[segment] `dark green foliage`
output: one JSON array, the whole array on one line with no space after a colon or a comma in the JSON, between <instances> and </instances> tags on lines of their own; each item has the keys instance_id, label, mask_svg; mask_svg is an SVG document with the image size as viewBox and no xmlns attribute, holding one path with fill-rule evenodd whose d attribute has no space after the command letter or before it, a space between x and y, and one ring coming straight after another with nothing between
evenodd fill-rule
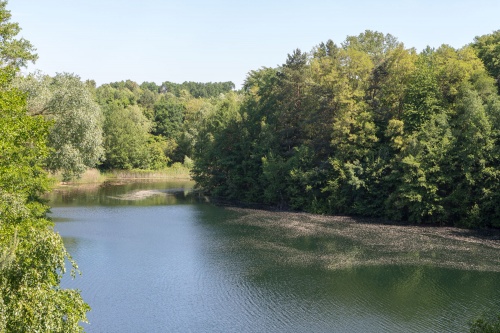
<instances>
[{"instance_id":1,"label":"dark green foliage","mask_svg":"<svg viewBox=\"0 0 500 333\"><path fill-rule=\"evenodd\" d=\"M225 119L209 129L199 133L193 175L200 186L212 194L229 199L320 213L375 216L415 223L453 224L470 227L500 226L499 152L500 99L491 78L482 62L469 46L457 50L445 45L435 50L429 48L418 54L412 49L407 49L392 36L366 30L358 36L350 36L339 48L331 41L321 44L310 54L295 50L279 68L264 68L250 73L244 85L245 98L239 110L226 117L216 111L213 119Z\"/></svg>"},{"instance_id":2,"label":"dark green foliage","mask_svg":"<svg viewBox=\"0 0 500 333\"><path fill-rule=\"evenodd\" d=\"M213 109L203 120L200 125L194 150L194 155L198 162L195 166L194 177L201 187L212 190L216 195L238 200L236 187L249 189L245 184L248 180L245 170L246 163L244 159L247 155L245 150L248 149L244 139L247 135L246 130L242 130L242 120L238 113L238 109L239 103L235 95L228 95L226 98L219 102L218 107ZM224 184L229 184L234 187L232 190L225 187ZM226 183L227 178L231 181Z\"/></svg>"},{"instance_id":3,"label":"dark green foliage","mask_svg":"<svg viewBox=\"0 0 500 333\"><path fill-rule=\"evenodd\" d=\"M444 202L451 219L466 226L473 227L490 224L484 218L481 211L484 193L489 192L493 184L489 180L498 172L492 165L492 155L494 144L491 127L482 101L476 92L465 86L459 96L455 113L451 115L450 120L454 142L449 152L449 156L445 164L447 173L449 177L449 184L454 184L448 188L449 192Z\"/></svg>"},{"instance_id":4,"label":"dark green foliage","mask_svg":"<svg viewBox=\"0 0 500 333\"><path fill-rule=\"evenodd\" d=\"M143 82L140 86L143 90L147 90L154 93L159 93L160 89L160 86L153 82Z\"/></svg>"},{"instance_id":5,"label":"dark green foliage","mask_svg":"<svg viewBox=\"0 0 500 333\"><path fill-rule=\"evenodd\" d=\"M103 164L103 168L131 169L136 168L148 168L149 153L147 149L151 124L141 111L139 107L135 106L129 106L125 108L118 106L110 106L105 115L104 134L105 160Z\"/></svg>"},{"instance_id":6,"label":"dark green foliage","mask_svg":"<svg viewBox=\"0 0 500 333\"><path fill-rule=\"evenodd\" d=\"M233 95L234 86L233 82L209 83L203 83L185 82L180 84L165 82L160 86L153 82L144 82L140 85L130 80L101 85L95 91L95 97L105 112L106 158L102 165L103 168L146 168L160 169L166 167L168 163L181 162L192 157L197 136L204 119L220 101L225 100L226 95ZM135 109L138 117L140 113L148 122L149 126L132 125L129 120L127 110ZM116 110L122 110L122 116L116 114ZM115 146L119 141L121 146ZM146 134L143 129L146 128Z\"/></svg>"},{"instance_id":7,"label":"dark green foliage","mask_svg":"<svg viewBox=\"0 0 500 333\"><path fill-rule=\"evenodd\" d=\"M161 135L166 138L177 138L180 133L182 125L185 112L185 106L177 100L171 99L167 99L162 96L154 105L154 117L155 127L152 133L156 135Z\"/></svg>"}]
</instances>

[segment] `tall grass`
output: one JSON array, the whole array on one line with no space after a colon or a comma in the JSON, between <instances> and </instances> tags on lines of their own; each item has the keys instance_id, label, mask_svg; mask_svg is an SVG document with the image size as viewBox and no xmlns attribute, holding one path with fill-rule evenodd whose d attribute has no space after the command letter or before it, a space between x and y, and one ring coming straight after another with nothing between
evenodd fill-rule
<instances>
[{"instance_id":1,"label":"tall grass","mask_svg":"<svg viewBox=\"0 0 500 333\"><path fill-rule=\"evenodd\" d=\"M73 179L68 182L63 182L61 173L56 173L51 175L54 180L54 183L59 184L72 184L76 185L81 184L87 184L102 183L111 180L148 179L168 179L191 180L190 169L179 163L175 163L171 166L161 170L142 170L138 169L132 170L109 170L101 172L97 169L89 169L79 178Z\"/></svg>"},{"instance_id":2,"label":"tall grass","mask_svg":"<svg viewBox=\"0 0 500 333\"><path fill-rule=\"evenodd\" d=\"M171 167L161 170L139 170L141 169L134 170L112 170L104 172L103 175L108 179L187 179L185 180L191 179L190 173L190 169L186 167L179 163L174 163Z\"/></svg>"},{"instance_id":3,"label":"tall grass","mask_svg":"<svg viewBox=\"0 0 500 333\"><path fill-rule=\"evenodd\" d=\"M52 173L50 175L53 180L55 184L82 184L101 183L106 181L106 176L102 174L98 169L87 169L81 176L80 178L73 178L70 182L63 181L63 178L61 172Z\"/></svg>"}]
</instances>

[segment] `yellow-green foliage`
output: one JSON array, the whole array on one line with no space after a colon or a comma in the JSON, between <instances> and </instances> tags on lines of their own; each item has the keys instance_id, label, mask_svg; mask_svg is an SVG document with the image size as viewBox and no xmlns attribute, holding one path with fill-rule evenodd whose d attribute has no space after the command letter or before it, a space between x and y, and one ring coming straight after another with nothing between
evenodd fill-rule
<instances>
[{"instance_id":1,"label":"yellow-green foliage","mask_svg":"<svg viewBox=\"0 0 500 333\"><path fill-rule=\"evenodd\" d=\"M0 163L0 332L77 332L82 330L78 323L86 320L86 312L91 310L76 290L60 289L59 284L65 269L65 260L70 258L59 235L53 231L53 223L46 218L47 207L41 203L39 196L48 189L49 181L47 174L42 167L48 152L46 145L49 124L40 116L29 116L26 112L24 95L8 86L14 72L5 67L0 72L0 150L1 154ZM73 261L73 269L77 269L76 265Z\"/></svg>"},{"instance_id":2,"label":"yellow-green foliage","mask_svg":"<svg viewBox=\"0 0 500 333\"><path fill-rule=\"evenodd\" d=\"M397 41L395 37L371 31L366 31L358 36L349 36L339 47L331 41L320 44L308 55L296 49L282 66L251 71L244 86L246 94L240 110L226 115L217 109L209 119L218 126L207 127L198 135L195 153L194 178L202 188L215 195L240 201L255 202L321 213L337 213L376 216L419 223L455 224L471 227L500 226L500 162L500 98L483 62L469 46L459 49L444 45L436 49L428 48L419 53ZM500 50L500 45L496 38L478 38L475 46L488 62L488 67L494 65L492 50Z\"/></svg>"}]
</instances>

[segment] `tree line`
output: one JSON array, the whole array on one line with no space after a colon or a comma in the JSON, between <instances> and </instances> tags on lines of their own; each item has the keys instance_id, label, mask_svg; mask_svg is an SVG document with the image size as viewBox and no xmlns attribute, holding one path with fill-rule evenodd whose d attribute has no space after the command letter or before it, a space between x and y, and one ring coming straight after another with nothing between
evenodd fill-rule
<instances>
[{"instance_id":1,"label":"tree line","mask_svg":"<svg viewBox=\"0 0 500 333\"><path fill-rule=\"evenodd\" d=\"M245 81L242 104L236 108L221 108L205 120L195 144L193 176L199 186L213 196L248 203L253 203L323 214L344 214L378 217L405 222L474 227L500 227L500 96L500 31L477 38L471 44L459 49L446 45L417 52L412 48L407 48L392 35L366 31L356 36L349 36L339 46L330 40L317 46L309 54L296 49L281 66L252 71Z\"/></svg>"},{"instance_id":2,"label":"tree line","mask_svg":"<svg viewBox=\"0 0 500 333\"><path fill-rule=\"evenodd\" d=\"M94 81L82 81L77 75L65 73L49 76L38 73L22 76L19 69L38 58L28 40L17 37L21 27L11 21L6 1L0 1L0 238L0 332L78 332L89 308L77 290L59 288L68 259L75 274L79 271L47 216L48 208L40 196L50 188L49 171L61 171L66 179L77 177L88 167L160 169L175 162L192 166L193 176L200 188L214 196L237 201L326 214L346 214L381 217L401 221L479 227L500 227L500 31L476 38L471 44L459 49L444 45L436 49L428 48L419 53L406 47L393 36L371 31L348 37L338 45L329 40L306 53L295 49L282 66L251 71L241 91L235 91L232 83L136 83L130 80L96 86ZM470 329L476 332L497 329L498 322L479 319Z\"/></svg>"},{"instance_id":3,"label":"tree line","mask_svg":"<svg viewBox=\"0 0 500 333\"><path fill-rule=\"evenodd\" d=\"M79 177L87 168L98 167L102 169L141 169L158 170L177 162L190 164L199 121L226 99L235 99L234 84L230 82L212 83L202 83L186 82L179 84L165 82L160 85L150 82L139 84L130 80L105 84L97 87L94 81L82 81L77 75L66 73L58 74L53 77L39 73L34 73L27 76L18 76L14 79L13 86L27 94L27 103L28 113L33 116L40 115L53 124L49 130L48 145L51 149L46 163L47 169L53 172L61 171L65 180Z\"/></svg>"}]
</instances>

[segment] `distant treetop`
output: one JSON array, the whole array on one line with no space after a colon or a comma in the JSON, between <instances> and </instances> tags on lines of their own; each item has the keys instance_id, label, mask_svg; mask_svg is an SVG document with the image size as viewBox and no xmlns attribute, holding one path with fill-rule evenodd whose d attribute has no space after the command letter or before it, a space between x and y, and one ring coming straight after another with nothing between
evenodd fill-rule
<instances>
[{"instance_id":1,"label":"distant treetop","mask_svg":"<svg viewBox=\"0 0 500 333\"><path fill-rule=\"evenodd\" d=\"M161 84L159 92L167 92L171 93L179 98L181 90L187 90L193 97L198 98L203 98L216 97L222 93L222 94L226 93L235 89L235 85L232 81L222 82L214 82L202 83L198 82L186 81L181 84L166 81Z\"/></svg>"}]
</instances>

